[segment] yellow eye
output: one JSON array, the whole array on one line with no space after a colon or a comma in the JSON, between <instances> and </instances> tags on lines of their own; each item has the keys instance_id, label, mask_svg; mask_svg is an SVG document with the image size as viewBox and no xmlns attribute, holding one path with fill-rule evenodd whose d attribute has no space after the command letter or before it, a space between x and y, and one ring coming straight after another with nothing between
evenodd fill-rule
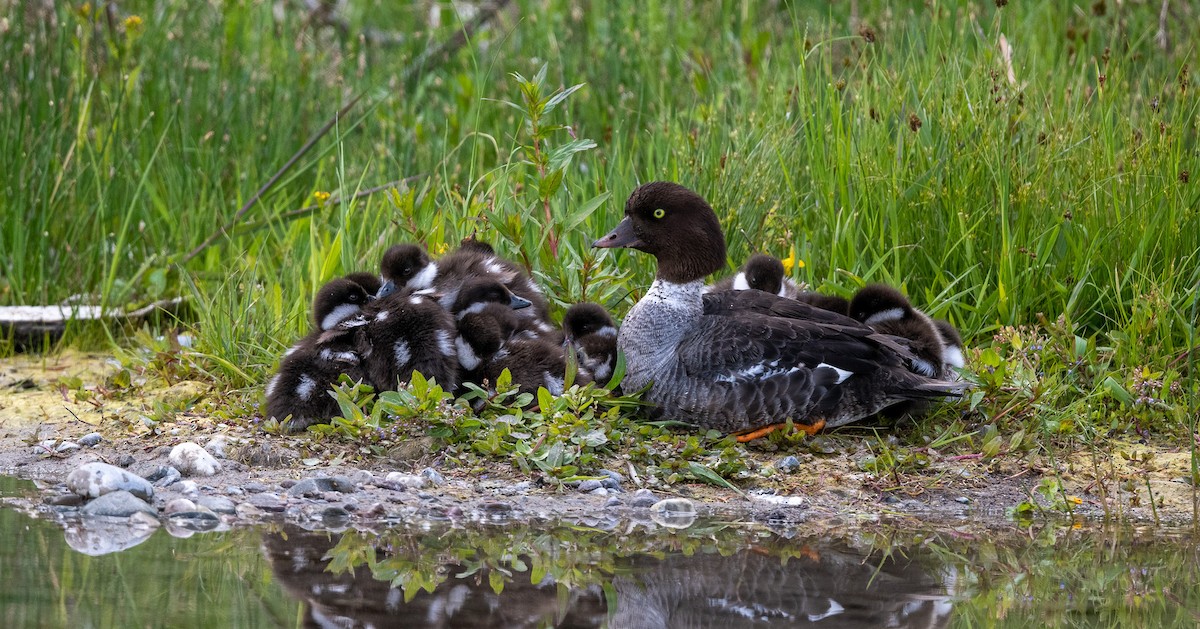
<instances>
[{"instance_id":1,"label":"yellow eye","mask_svg":"<svg viewBox=\"0 0 1200 629\"><path fill-rule=\"evenodd\" d=\"M654 210L653 215L656 219L662 219L666 213L664 209L660 208Z\"/></svg>"}]
</instances>

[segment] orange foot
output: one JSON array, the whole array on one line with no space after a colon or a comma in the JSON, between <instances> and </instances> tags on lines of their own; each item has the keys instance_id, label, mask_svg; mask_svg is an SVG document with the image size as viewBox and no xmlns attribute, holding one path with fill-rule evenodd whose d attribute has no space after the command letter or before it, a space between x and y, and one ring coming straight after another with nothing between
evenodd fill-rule
<instances>
[{"instance_id":1,"label":"orange foot","mask_svg":"<svg viewBox=\"0 0 1200 629\"><path fill-rule=\"evenodd\" d=\"M784 423L770 425L757 429L734 434L738 442L745 443L764 436L787 425ZM824 419L819 419L811 424L794 424L796 429L805 431L809 436L814 435L826 425Z\"/></svg>"}]
</instances>

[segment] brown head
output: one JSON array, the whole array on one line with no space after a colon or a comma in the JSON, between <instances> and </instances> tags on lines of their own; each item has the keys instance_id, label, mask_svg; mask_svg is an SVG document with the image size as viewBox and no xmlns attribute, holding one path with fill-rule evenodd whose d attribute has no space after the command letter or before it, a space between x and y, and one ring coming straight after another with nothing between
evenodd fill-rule
<instances>
[{"instance_id":1,"label":"brown head","mask_svg":"<svg viewBox=\"0 0 1200 629\"><path fill-rule=\"evenodd\" d=\"M726 266L726 247L722 228L713 209L700 195L676 183L659 181L642 185L634 191L626 202L625 217L617 227L605 236L593 243L594 247L609 248L625 247L635 249L654 255L658 262L658 277L674 283L684 283L698 280Z\"/></svg>"}]
</instances>

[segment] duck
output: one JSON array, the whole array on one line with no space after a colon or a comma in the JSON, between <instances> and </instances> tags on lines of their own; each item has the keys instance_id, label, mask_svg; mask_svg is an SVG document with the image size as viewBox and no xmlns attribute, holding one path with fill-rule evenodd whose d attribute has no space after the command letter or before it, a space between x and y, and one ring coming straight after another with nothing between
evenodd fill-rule
<instances>
[{"instance_id":1,"label":"duck","mask_svg":"<svg viewBox=\"0 0 1200 629\"><path fill-rule=\"evenodd\" d=\"M357 382L367 379L362 359L355 346L342 337L321 338L324 334L358 315L371 299L367 290L359 283L348 278L338 278L327 283L319 289L314 299L313 314L317 329L288 350L281 362L278 371L269 381L266 387L265 416L284 422L283 427L288 432L298 432L316 423L325 423L339 411L336 401L328 392L344 373Z\"/></svg>"},{"instance_id":2,"label":"duck","mask_svg":"<svg viewBox=\"0 0 1200 629\"><path fill-rule=\"evenodd\" d=\"M382 257L380 265L382 285L377 293L377 298L382 298L401 288L408 288L414 291L430 290L438 272L437 264L429 258L428 254L418 246L409 242L390 246Z\"/></svg>"},{"instance_id":3,"label":"duck","mask_svg":"<svg viewBox=\"0 0 1200 629\"><path fill-rule=\"evenodd\" d=\"M626 372L621 386L630 391L643 390L643 399L656 407L655 414L701 427L735 434L739 441L751 441L791 421L808 433L857 421L902 401L962 396L965 386L912 373L904 365L904 349L890 338L849 317L760 291L728 291L704 294L704 277L724 267L727 247L717 215L701 195L677 183L660 181L640 185L627 199L623 221L592 245L601 248L629 248L652 255L657 260L657 276L647 292L630 310L618 332L618 348L625 356Z\"/></svg>"},{"instance_id":4,"label":"duck","mask_svg":"<svg viewBox=\"0 0 1200 629\"><path fill-rule=\"evenodd\" d=\"M607 384L613 374L617 360L617 342L618 330L612 318L604 308L594 303L584 302L575 304L568 308L564 315L562 325L564 336L564 343L573 347L576 352L580 367L585 368L598 384Z\"/></svg>"},{"instance_id":5,"label":"duck","mask_svg":"<svg viewBox=\"0 0 1200 629\"><path fill-rule=\"evenodd\" d=\"M705 292L718 292L730 290L742 290L757 289L783 297L803 302L822 309L847 315L849 308L849 301L839 296L820 293L804 289L802 285L786 277L783 264L778 258L765 254L753 254L735 276L722 279L707 288Z\"/></svg>"},{"instance_id":6,"label":"duck","mask_svg":"<svg viewBox=\"0 0 1200 629\"><path fill-rule=\"evenodd\" d=\"M928 315L912 306L911 302L896 288L882 284L871 284L860 289L850 301L850 311L851 317L871 327L876 331L905 339L914 358L910 363L910 369L920 374L934 378L941 378L946 375L945 364L945 343L938 327Z\"/></svg>"}]
</instances>

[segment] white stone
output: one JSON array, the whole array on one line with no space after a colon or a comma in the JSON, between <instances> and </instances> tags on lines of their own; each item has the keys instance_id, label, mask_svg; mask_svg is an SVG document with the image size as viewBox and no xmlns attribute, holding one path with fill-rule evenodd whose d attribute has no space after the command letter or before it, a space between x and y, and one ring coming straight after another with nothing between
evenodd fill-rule
<instances>
[{"instance_id":1,"label":"white stone","mask_svg":"<svg viewBox=\"0 0 1200 629\"><path fill-rule=\"evenodd\" d=\"M185 476L211 476L221 470L221 463L203 448L193 442L184 442L174 447L168 457L170 464L177 468Z\"/></svg>"},{"instance_id":2,"label":"white stone","mask_svg":"<svg viewBox=\"0 0 1200 629\"><path fill-rule=\"evenodd\" d=\"M67 487L76 494L92 500L113 491L124 490L144 500L151 500L155 493L150 482L123 469L102 462L92 462L83 465L71 472L66 481Z\"/></svg>"}]
</instances>

